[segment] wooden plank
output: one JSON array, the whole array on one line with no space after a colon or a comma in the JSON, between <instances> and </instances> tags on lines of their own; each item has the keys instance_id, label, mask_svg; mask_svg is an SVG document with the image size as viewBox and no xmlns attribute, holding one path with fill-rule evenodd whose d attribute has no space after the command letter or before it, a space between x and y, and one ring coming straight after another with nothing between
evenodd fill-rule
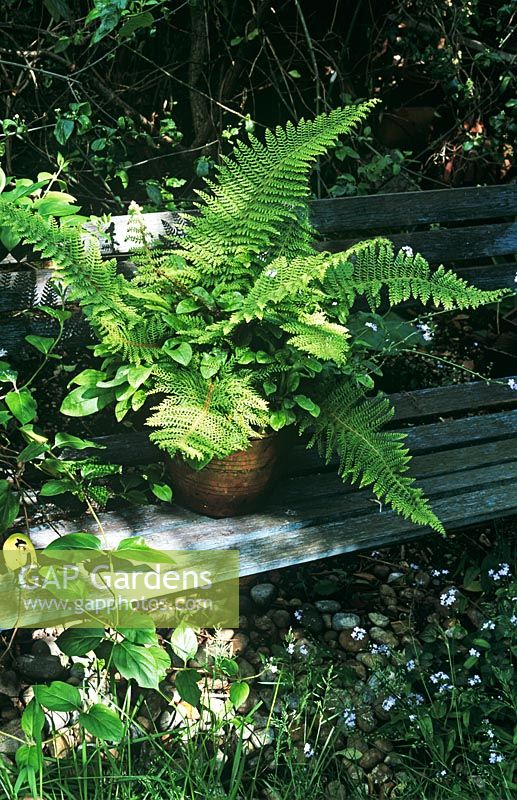
<instances>
[{"instance_id":1,"label":"wooden plank","mask_svg":"<svg viewBox=\"0 0 517 800\"><path fill-rule=\"evenodd\" d=\"M401 422L461 412L502 407L514 407L517 403L517 393L513 392L506 384L488 384L482 381L393 394L389 397L395 408L395 421ZM74 451L67 453L67 458L80 458L86 455L96 455L101 461L135 465L164 461L165 453L150 442L146 431L133 431L96 438L96 441L104 446L106 450ZM298 446L295 459L305 469L314 464L317 457ZM469 436L473 426L479 426L479 422L467 422L461 427L460 436ZM451 423L439 423L437 430L439 436L446 441L450 430L443 426ZM485 421L481 424L489 431L492 431L490 417L484 416L476 419ZM414 439L421 427L409 430L410 440ZM430 434L424 434L426 442Z\"/></svg>"},{"instance_id":2,"label":"wooden plank","mask_svg":"<svg viewBox=\"0 0 517 800\"><path fill-rule=\"evenodd\" d=\"M517 185L510 184L502 186L474 187L373 195L357 197L319 200L311 203L311 216L314 226L322 233L351 231L358 232L378 231L400 227L408 227L439 222L451 223L477 219L486 220L517 215Z\"/></svg>"},{"instance_id":3,"label":"wooden plank","mask_svg":"<svg viewBox=\"0 0 517 800\"><path fill-rule=\"evenodd\" d=\"M432 264L444 263L449 264L459 261L476 260L517 253L517 223L504 223L500 224L451 228L444 228L428 231L422 231L403 234L390 234L388 238L392 241L396 248L409 245L415 252L419 252ZM317 249L339 252L362 240L363 236L356 236L350 239L328 240L318 243Z\"/></svg>"},{"instance_id":4,"label":"wooden plank","mask_svg":"<svg viewBox=\"0 0 517 800\"><path fill-rule=\"evenodd\" d=\"M114 547L122 537L143 535L150 546L161 548L195 550L236 548L240 550L241 575L256 574L268 569L282 567L365 548L376 547L428 535L438 536L425 528L418 527L372 502L367 491L343 492L338 506L325 497L312 503L306 492L302 494L308 505L266 509L264 513L223 520L211 520L176 508L168 512L151 507L131 509L101 515L104 532L103 541L107 547ZM487 470L483 468L458 473L445 483L442 477L422 481L423 487L439 517L451 528L482 521L491 517L497 510L497 517L517 512L517 465L514 460L512 472L507 464ZM59 534L76 530L96 530L94 520L82 517L72 523L58 522ZM36 547L42 547L57 537L57 533L39 525L30 532Z\"/></svg>"}]
</instances>

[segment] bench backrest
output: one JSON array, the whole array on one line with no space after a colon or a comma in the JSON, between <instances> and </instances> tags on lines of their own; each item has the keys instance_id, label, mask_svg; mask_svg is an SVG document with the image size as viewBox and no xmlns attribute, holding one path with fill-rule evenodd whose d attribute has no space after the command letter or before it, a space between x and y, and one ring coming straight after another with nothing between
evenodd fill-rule
<instances>
[{"instance_id":1,"label":"bench backrest","mask_svg":"<svg viewBox=\"0 0 517 800\"><path fill-rule=\"evenodd\" d=\"M431 264L452 264L468 280L482 288L515 287L515 262L508 257L517 254L517 184L498 186L452 189L321 200L310 202L311 220L322 237L317 248L338 251L359 240L380 235L389 237L396 246L408 245L425 256ZM31 308L42 302L50 305L55 301L49 280L51 274L49 270L31 268L29 264L4 263L0 267L0 347L11 351L19 347L27 333L49 333L49 319L9 314ZM102 246L103 253L127 259L134 247L127 234L128 216L114 216ZM166 238L177 228L178 216L170 211L143 215L149 232L155 239ZM76 314L67 326L66 341L78 343L88 340L88 329Z\"/></svg>"}]
</instances>

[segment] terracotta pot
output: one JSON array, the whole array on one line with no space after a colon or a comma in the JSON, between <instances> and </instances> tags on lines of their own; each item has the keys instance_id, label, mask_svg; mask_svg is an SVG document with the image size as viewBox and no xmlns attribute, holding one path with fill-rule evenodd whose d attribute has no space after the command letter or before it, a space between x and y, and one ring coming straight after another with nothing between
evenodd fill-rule
<instances>
[{"instance_id":1,"label":"terracotta pot","mask_svg":"<svg viewBox=\"0 0 517 800\"><path fill-rule=\"evenodd\" d=\"M274 433L253 441L247 450L237 452L221 459L214 459L205 467L198 471L189 466L180 456L169 461L169 472L174 492L174 500L181 506L213 518L236 516L254 510L271 485L278 472L280 457L283 450L283 438Z\"/></svg>"}]
</instances>

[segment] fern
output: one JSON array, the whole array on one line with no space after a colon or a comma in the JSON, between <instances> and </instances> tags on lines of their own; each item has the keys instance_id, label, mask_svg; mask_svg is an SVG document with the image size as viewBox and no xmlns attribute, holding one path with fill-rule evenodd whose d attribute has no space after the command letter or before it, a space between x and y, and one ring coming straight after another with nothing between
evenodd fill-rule
<instances>
[{"instance_id":1,"label":"fern","mask_svg":"<svg viewBox=\"0 0 517 800\"><path fill-rule=\"evenodd\" d=\"M362 242L341 253L329 257L329 263L324 285L326 289L350 308L358 296L364 295L371 309L375 311L380 305L382 288L387 287L389 302L393 305L413 298L424 303L431 301L447 309L458 308L475 308L482 304L498 301L505 293L501 291L486 292L471 286L464 280L441 266L433 272L424 258L419 254L408 254L404 248L395 253L393 243L384 237Z\"/></svg>"},{"instance_id":2,"label":"fern","mask_svg":"<svg viewBox=\"0 0 517 800\"><path fill-rule=\"evenodd\" d=\"M371 486L376 497L388 503L397 511L417 524L428 525L438 532L444 533L443 525L432 511L420 488L416 487L412 478L404 474L410 460L409 451L404 445L405 433L380 430L392 419L393 411L387 398L379 396L368 398L357 388L350 383L341 382L320 403L321 412L316 421L312 418L305 420L300 427L301 432L311 430L310 447L316 445L328 463L335 452L339 460L339 475L362 487Z\"/></svg>"}]
</instances>

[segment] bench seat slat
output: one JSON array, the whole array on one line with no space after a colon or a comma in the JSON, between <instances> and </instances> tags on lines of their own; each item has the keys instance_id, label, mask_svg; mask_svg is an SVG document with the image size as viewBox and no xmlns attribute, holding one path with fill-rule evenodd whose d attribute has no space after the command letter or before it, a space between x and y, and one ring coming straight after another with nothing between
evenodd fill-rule
<instances>
[{"instance_id":1,"label":"bench seat slat","mask_svg":"<svg viewBox=\"0 0 517 800\"><path fill-rule=\"evenodd\" d=\"M517 250L517 223L501 223L499 224L440 229L400 234L387 234L388 238L393 242L396 248L408 245L416 252L421 253L430 263L435 264L484 259L498 256L515 254ZM346 249L364 238L359 236L350 239L328 240L318 243L318 249L336 252Z\"/></svg>"},{"instance_id":2,"label":"bench seat slat","mask_svg":"<svg viewBox=\"0 0 517 800\"><path fill-rule=\"evenodd\" d=\"M406 226L412 226L442 222L460 222L478 219L487 220L517 215L517 185L441 189L422 192L410 192L329 199L314 201L311 205L311 218L314 225L321 233L344 231L365 232L377 231Z\"/></svg>"}]
</instances>

